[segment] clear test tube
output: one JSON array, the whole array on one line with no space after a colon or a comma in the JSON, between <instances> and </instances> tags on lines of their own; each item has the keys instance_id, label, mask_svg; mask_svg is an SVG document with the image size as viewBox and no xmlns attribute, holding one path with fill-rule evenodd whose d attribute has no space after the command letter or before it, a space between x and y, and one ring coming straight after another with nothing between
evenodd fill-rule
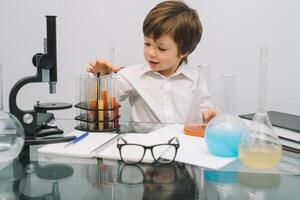
<instances>
[{"instance_id":1,"label":"clear test tube","mask_svg":"<svg viewBox=\"0 0 300 200\"><path fill-rule=\"evenodd\" d=\"M103 82L101 77L98 77L97 81L98 83L99 88L98 89L97 108L98 106L98 129L99 131L103 131L104 129L104 110L105 104L104 106L105 102L104 99L102 97L102 92Z\"/></svg>"},{"instance_id":2,"label":"clear test tube","mask_svg":"<svg viewBox=\"0 0 300 200\"><path fill-rule=\"evenodd\" d=\"M109 123L108 121L108 129L113 129L114 127L114 122L112 121L114 117L113 107L112 104L113 88L112 75L114 74L111 74L106 77L107 89L108 93L107 96L108 102L107 100L108 110L107 115Z\"/></svg>"},{"instance_id":3,"label":"clear test tube","mask_svg":"<svg viewBox=\"0 0 300 200\"><path fill-rule=\"evenodd\" d=\"M89 77L86 79L86 83L87 103L87 107L89 110L87 111L88 123L88 127L89 131L94 131L98 130L98 114L97 110L98 106L98 82L97 77Z\"/></svg>"},{"instance_id":4,"label":"clear test tube","mask_svg":"<svg viewBox=\"0 0 300 200\"><path fill-rule=\"evenodd\" d=\"M119 98L118 91L118 80L119 76L116 74L112 74L111 79L111 108L113 109L112 112L112 120L114 121L113 124L113 129L118 128L119 124L119 101L118 96Z\"/></svg>"},{"instance_id":5,"label":"clear test tube","mask_svg":"<svg viewBox=\"0 0 300 200\"><path fill-rule=\"evenodd\" d=\"M77 102L79 102L78 106L81 108L87 108L87 96L86 83L87 76L83 75L80 75L76 82L77 88ZM80 119L87 119L87 111L83 109L77 109L77 117L78 115ZM87 128L86 125L87 125L86 122L80 121L79 120L79 124L81 128L85 129Z\"/></svg>"},{"instance_id":6,"label":"clear test tube","mask_svg":"<svg viewBox=\"0 0 300 200\"><path fill-rule=\"evenodd\" d=\"M108 122L107 124L108 116L108 111L107 113L108 105L108 89L107 76L100 76L100 87L98 99L98 109L100 109L98 113L99 123L99 130L103 130L108 129ZM101 121L103 122L100 122Z\"/></svg>"}]
</instances>

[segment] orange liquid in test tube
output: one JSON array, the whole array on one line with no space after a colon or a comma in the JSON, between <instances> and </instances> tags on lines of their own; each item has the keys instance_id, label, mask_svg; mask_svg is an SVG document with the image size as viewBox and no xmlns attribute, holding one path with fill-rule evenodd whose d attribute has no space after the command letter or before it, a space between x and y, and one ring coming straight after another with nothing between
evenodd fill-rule
<instances>
[{"instance_id":1,"label":"orange liquid in test tube","mask_svg":"<svg viewBox=\"0 0 300 200\"><path fill-rule=\"evenodd\" d=\"M118 124L118 118L117 118L119 114L119 109L118 107L119 105L117 101L116 97L112 97L111 100L111 107L113 110L114 127L115 128L117 128Z\"/></svg>"},{"instance_id":2,"label":"orange liquid in test tube","mask_svg":"<svg viewBox=\"0 0 300 200\"><path fill-rule=\"evenodd\" d=\"M93 121L97 121L97 111L88 111L89 120ZM90 100L89 103L89 109L97 109L97 101L95 100ZM89 130L96 130L97 128L97 123L93 122L94 123L89 123Z\"/></svg>"},{"instance_id":3,"label":"orange liquid in test tube","mask_svg":"<svg viewBox=\"0 0 300 200\"><path fill-rule=\"evenodd\" d=\"M119 108L120 104L116 101L116 107L117 105L116 110L116 116L119 117ZM116 118L115 125L116 123L116 128L119 127L119 118Z\"/></svg>"},{"instance_id":4,"label":"orange liquid in test tube","mask_svg":"<svg viewBox=\"0 0 300 200\"><path fill-rule=\"evenodd\" d=\"M206 126L206 124L197 124L193 125L186 125L184 128L184 133L188 135L200 137L204 137L205 130Z\"/></svg>"},{"instance_id":5,"label":"orange liquid in test tube","mask_svg":"<svg viewBox=\"0 0 300 200\"><path fill-rule=\"evenodd\" d=\"M104 108L103 113L103 120L106 121L107 121L108 118L107 113L107 109L106 111L107 107L107 92L106 90L102 90L101 93L101 98L103 102L103 110ZM104 122L104 129L107 129L108 127L108 123L106 122Z\"/></svg>"}]
</instances>

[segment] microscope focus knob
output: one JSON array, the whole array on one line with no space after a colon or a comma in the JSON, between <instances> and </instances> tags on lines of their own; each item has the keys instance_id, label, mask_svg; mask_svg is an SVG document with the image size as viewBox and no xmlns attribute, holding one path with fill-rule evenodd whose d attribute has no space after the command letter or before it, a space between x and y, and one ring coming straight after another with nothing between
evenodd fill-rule
<instances>
[{"instance_id":1,"label":"microscope focus knob","mask_svg":"<svg viewBox=\"0 0 300 200\"><path fill-rule=\"evenodd\" d=\"M48 54L46 54L38 53L34 55L32 59L32 62L34 66L39 68L46 69L50 69L55 65L53 56L52 56Z\"/></svg>"},{"instance_id":2,"label":"microscope focus knob","mask_svg":"<svg viewBox=\"0 0 300 200\"><path fill-rule=\"evenodd\" d=\"M26 113L23 117L23 122L26 124L31 124L33 121L33 115L29 113Z\"/></svg>"},{"instance_id":3,"label":"microscope focus knob","mask_svg":"<svg viewBox=\"0 0 300 200\"><path fill-rule=\"evenodd\" d=\"M35 67L37 67L39 64L40 59L43 54L44 53L39 53L35 54L32 58L32 62Z\"/></svg>"}]
</instances>

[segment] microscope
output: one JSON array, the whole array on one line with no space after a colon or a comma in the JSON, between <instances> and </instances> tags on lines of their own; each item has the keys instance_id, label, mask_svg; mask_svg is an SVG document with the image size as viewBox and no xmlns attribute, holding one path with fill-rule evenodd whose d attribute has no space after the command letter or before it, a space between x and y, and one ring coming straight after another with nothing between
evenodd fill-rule
<instances>
[{"instance_id":1,"label":"microscope","mask_svg":"<svg viewBox=\"0 0 300 200\"><path fill-rule=\"evenodd\" d=\"M30 83L47 82L49 83L50 93L56 93L57 71L57 63L56 40L56 16L46 16L47 28L47 38L44 39L44 53L38 53L33 56L32 61L33 65L36 67L37 73L33 76L23 78L16 83L11 89L9 97L9 105L10 113L14 115L20 122L24 128L25 136L25 145L23 151L29 151L29 145L45 144L71 141L75 137L51 136L52 135L62 134L64 132L52 124L48 123L55 118L53 113L47 113L47 110L54 110L67 109L72 107L72 104L59 102L49 103L38 103L34 106L34 110L22 110L18 107L16 99L19 91L23 86Z\"/></svg>"}]
</instances>

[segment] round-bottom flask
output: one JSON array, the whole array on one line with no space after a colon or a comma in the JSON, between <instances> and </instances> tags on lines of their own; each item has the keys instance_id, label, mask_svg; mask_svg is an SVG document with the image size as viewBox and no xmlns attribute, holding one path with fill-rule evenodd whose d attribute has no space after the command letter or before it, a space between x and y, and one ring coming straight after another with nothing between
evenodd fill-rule
<instances>
[{"instance_id":1,"label":"round-bottom flask","mask_svg":"<svg viewBox=\"0 0 300 200\"><path fill-rule=\"evenodd\" d=\"M205 140L209 150L213 154L217 156L226 157L237 157L239 148L240 140L242 136L246 130L246 124L240 118L235 115L235 82L236 76L229 74L227 75L222 75L223 87L224 85L223 92L223 113L212 119L208 124L205 131Z\"/></svg>"},{"instance_id":2,"label":"round-bottom flask","mask_svg":"<svg viewBox=\"0 0 300 200\"><path fill-rule=\"evenodd\" d=\"M17 157L21 151L23 147L24 143L24 131L22 126L18 120L12 115L1 110L0 111L0 163L9 161Z\"/></svg>"},{"instance_id":3,"label":"round-bottom flask","mask_svg":"<svg viewBox=\"0 0 300 200\"><path fill-rule=\"evenodd\" d=\"M22 149L24 144L24 131L22 126L20 123L17 118L10 114L3 111L3 98L2 87L3 83L2 78L2 65L0 65L0 163L8 162L18 156Z\"/></svg>"},{"instance_id":4,"label":"round-bottom flask","mask_svg":"<svg viewBox=\"0 0 300 200\"><path fill-rule=\"evenodd\" d=\"M241 138L246 130L246 126L244 122L239 118L233 115L227 114L222 114L212 119L208 125L205 131L205 140L208 147L211 153L218 156L225 157L237 157Z\"/></svg>"},{"instance_id":5,"label":"round-bottom flask","mask_svg":"<svg viewBox=\"0 0 300 200\"><path fill-rule=\"evenodd\" d=\"M259 112L255 114L255 115L247 133L241 139L241 143L239 149L240 158L243 164L247 166L247 167L265 169L274 167L280 160L282 152L282 147L281 147L279 139L275 133L272 127L268 116L266 112Z\"/></svg>"},{"instance_id":6,"label":"round-bottom flask","mask_svg":"<svg viewBox=\"0 0 300 200\"><path fill-rule=\"evenodd\" d=\"M246 166L252 168L265 169L269 168L273 168L280 160L282 152L282 148L279 139L274 131L270 120L265 108L266 106L267 79L268 57L268 47L262 47L260 53L259 71L258 98L258 112L254 116L253 120L249 127L247 134L242 137L241 142L239 149L240 157L242 163Z\"/></svg>"}]
</instances>

